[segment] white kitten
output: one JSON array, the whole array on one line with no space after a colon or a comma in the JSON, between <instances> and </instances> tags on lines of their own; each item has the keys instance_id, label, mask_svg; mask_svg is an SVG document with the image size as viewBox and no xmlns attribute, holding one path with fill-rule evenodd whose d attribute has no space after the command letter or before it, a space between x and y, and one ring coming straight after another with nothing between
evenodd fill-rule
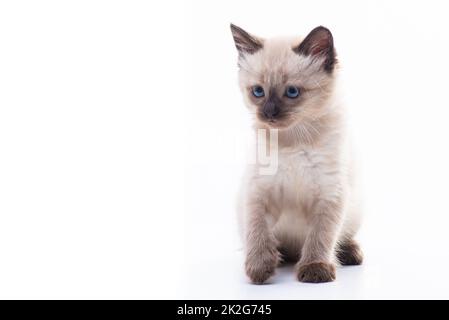
<instances>
[{"instance_id":1,"label":"white kitten","mask_svg":"<svg viewBox=\"0 0 449 320\"><path fill-rule=\"evenodd\" d=\"M250 34L235 25L230 26L239 54L239 80L245 103L254 114L254 129L266 129L269 134L278 134L277 154L278 166L272 174L261 173L261 162L249 166L241 195L240 211L245 243L246 261L246 272L253 283L264 283L274 272L280 260L297 260L297 278L303 282L326 282L335 280L335 264L352 265L362 263L362 252L353 238L359 226L359 211L357 205L349 155L343 123L342 106L338 103L335 85L337 77L337 61L331 32L323 27L317 27L304 39L261 39ZM275 147L274 143L266 142L269 147Z\"/></svg>"}]
</instances>

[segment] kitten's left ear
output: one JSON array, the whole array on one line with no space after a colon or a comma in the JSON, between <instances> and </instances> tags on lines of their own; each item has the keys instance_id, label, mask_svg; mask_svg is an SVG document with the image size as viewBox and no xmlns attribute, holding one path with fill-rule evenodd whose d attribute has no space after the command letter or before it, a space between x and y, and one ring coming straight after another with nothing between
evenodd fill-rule
<instances>
[{"instance_id":1,"label":"kitten's left ear","mask_svg":"<svg viewBox=\"0 0 449 320\"><path fill-rule=\"evenodd\" d=\"M336 55L333 42L333 38L332 34L329 29L322 26L319 26L312 30L308 35L299 45L293 49L296 53L301 54L306 56L321 57L325 58L323 65L324 70L330 73L333 71L336 60Z\"/></svg>"},{"instance_id":2,"label":"kitten's left ear","mask_svg":"<svg viewBox=\"0 0 449 320\"><path fill-rule=\"evenodd\" d=\"M242 56L244 54L253 54L262 48L263 44L262 40L250 34L241 28L231 23L230 26L232 34L234 39L235 45L239 53L239 56Z\"/></svg>"}]
</instances>

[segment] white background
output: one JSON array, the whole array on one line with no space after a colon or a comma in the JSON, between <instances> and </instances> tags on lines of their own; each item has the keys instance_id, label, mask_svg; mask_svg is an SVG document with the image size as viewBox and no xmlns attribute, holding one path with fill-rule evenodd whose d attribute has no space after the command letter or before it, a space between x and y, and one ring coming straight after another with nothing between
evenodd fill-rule
<instances>
[{"instance_id":1,"label":"white background","mask_svg":"<svg viewBox=\"0 0 449 320\"><path fill-rule=\"evenodd\" d=\"M166 17L179 21L171 3L159 9L148 1L5 1L0 3L0 298L175 298L183 257L183 158L182 111L185 105L182 91L179 31Z\"/></svg>"},{"instance_id":2,"label":"white background","mask_svg":"<svg viewBox=\"0 0 449 320\"><path fill-rule=\"evenodd\" d=\"M0 298L289 298L293 299L338 298L449 298L449 280L445 275L449 265L449 205L446 194L449 172L447 75L449 71L449 56L447 8L444 1L245 1L169 1L156 5L147 1L12 1L0 3ZM315 285L297 283L290 267L282 268L267 286L251 286L244 276L234 208L250 123L237 86L236 54L229 28L230 21L260 36L305 34L319 24L332 29L343 70L342 78L364 183L365 221L359 236L367 258L363 266L339 269L335 283Z\"/></svg>"}]
</instances>

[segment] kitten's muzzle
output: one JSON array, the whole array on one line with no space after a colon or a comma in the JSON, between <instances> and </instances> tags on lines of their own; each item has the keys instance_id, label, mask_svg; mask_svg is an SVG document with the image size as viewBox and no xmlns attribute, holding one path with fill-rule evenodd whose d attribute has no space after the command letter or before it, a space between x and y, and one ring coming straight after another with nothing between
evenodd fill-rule
<instances>
[{"instance_id":1,"label":"kitten's muzzle","mask_svg":"<svg viewBox=\"0 0 449 320\"><path fill-rule=\"evenodd\" d=\"M264 104L262 112L266 119L267 118L269 120L274 120L280 113L280 108L273 102L269 100Z\"/></svg>"}]
</instances>

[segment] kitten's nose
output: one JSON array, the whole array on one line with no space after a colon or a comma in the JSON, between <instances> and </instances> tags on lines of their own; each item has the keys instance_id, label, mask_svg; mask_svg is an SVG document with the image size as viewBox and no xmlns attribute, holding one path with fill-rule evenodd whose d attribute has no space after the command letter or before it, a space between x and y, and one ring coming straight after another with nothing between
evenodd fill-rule
<instances>
[{"instance_id":1,"label":"kitten's nose","mask_svg":"<svg viewBox=\"0 0 449 320\"><path fill-rule=\"evenodd\" d=\"M279 107L276 106L276 104L270 101L269 101L264 105L263 109L263 113L265 116L266 117L270 119L274 119L279 113L280 111Z\"/></svg>"}]
</instances>

